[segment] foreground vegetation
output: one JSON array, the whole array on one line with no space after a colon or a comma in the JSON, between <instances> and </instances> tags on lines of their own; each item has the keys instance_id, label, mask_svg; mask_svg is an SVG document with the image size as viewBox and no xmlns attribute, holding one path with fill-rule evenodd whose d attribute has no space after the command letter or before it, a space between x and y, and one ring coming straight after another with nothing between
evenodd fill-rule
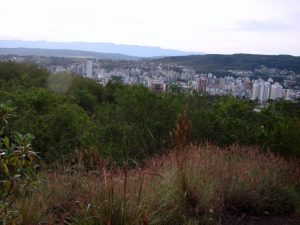
<instances>
[{"instance_id":1,"label":"foreground vegetation","mask_svg":"<svg viewBox=\"0 0 300 225\"><path fill-rule=\"evenodd\" d=\"M254 112L255 102L227 97L201 96L197 94L186 95L175 89L169 94L156 94L141 86L124 86L113 81L104 87L91 80L77 77L67 74L50 74L34 65L22 65L11 63L0 63L0 123L1 127L0 140L0 224L69 224L142 225L220 224L224 215L240 215L244 214L260 216L285 215L300 215L300 173L299 169L300 145L300 104L281 102L274 102L260 112Z\"/></svg>"},{"instance_id":2,"label":"foreground vegetation","mask_svg":"<svg viewBox=\"0 0 300 225\"><path fill-rule=\"evenodd\" d=\"M177 151L155 158L146 162L145 166L132 169L125 167L121 169L115 167L108 162L96 157L95 152L91 155L90 170L86 172L83 165L79 163L74 167L64 167L43 170L42 175L45 180L36 187L37 191L30 194L20 196L15 204L20 213L19 224L109 224L113 225L122 224L134 225L147 224L163 225L202 224L219 224L225 214L231 213L237 215L247 214L256 216L285 215L299 212L300 201L299 178L299 173L292 163L270 153L263 154L257 149L234 146L224 149L209 145L190 146L179 152Z\"/></svg>"}]
</instances>

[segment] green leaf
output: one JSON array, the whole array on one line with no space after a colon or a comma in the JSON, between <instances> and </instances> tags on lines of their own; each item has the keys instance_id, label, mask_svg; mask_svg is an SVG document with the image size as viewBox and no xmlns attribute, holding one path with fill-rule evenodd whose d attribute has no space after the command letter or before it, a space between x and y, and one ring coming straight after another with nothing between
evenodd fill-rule
<instances>
[{"instance_id":1,"label":"green leaf","mask_svg":"<svg viewBox=\"0 0 300 225\"><path fill-rule=\"evenodd\" d=\"M9 195L9 193L12 187L12 182L9 180L3 180L1 181L0 182L0 198L4 198Z\"/></svg>"},{"instance_id":2,"label":"green leaf","mask_svg":"<svg viewBox=\"0 0 300 225\"><path fill-rule=\"evenodd\" d=\"M9 148L9 145L10 141L8 137L4 137L3 140L4 146L7 148Z\"/></svg>"}]
</instances>

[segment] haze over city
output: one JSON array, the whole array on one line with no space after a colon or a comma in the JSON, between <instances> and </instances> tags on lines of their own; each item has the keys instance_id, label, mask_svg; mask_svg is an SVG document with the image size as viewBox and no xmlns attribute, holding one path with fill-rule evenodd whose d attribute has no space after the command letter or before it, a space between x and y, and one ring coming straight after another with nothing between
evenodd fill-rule
<instances>
[{"instance_id":1,"label":"haze over city","mask_svg":"<svg viewBox=\"0 0 300 225\"><path fill-rule=\"evenodd\" d=\"M298 22L300 18L300 2L296 0L229 0L225 1L217 0L166 0L162 1L156 0L149 1L143 0L129 0L125 1L119 0L87 0L83 1L53 0L46 0L42 1L34 0L21 1L15 0L2 0L0 12L0 40L44 40L52 42L107 42L121 44L152 46L158 46L164 48L193 52L218 53L232 54L230 53L238 53L283 54L300 55L300 26Z\"/></svg>"}]
</instances>

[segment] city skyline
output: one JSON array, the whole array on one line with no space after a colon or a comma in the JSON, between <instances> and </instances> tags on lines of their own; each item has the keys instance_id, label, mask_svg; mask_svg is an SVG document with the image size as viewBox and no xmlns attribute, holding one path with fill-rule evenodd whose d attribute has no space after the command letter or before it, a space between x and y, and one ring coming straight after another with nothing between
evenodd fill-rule
<instances>
[{"instance_id":1,"label":"city skyline","mask_svg":"<svg viewBox=\"0 0 300 225\"><path fill-rule=\"evenodd\" d=\"M264 105L270 100L284 99L290 101L300 99L300 88L299 83L300 73L286 69L270 68L257 64L257 68L247 69L236 69L233 68L225 70L220 74L220 70L212 70L204 72L198 71L191 67L184 66L174 63L170 63L157 60L136 60L114 61L102 59L80 58L60 58L61 63L57 64L52 57L47 57L15 56L7 55L0 58L3 61L12 61L20 63L25 62L29 62L37 64L46 69L52 74L59 74L65 78L67 85L71 74L75 77L84 77L93 79L98 83L104 86L113 81L118 81L125 85L141 85L146 87L155 92L169 92L178 91L192 94L196 92L203 94L223 96L231 96L244 99L258 100L259 104ZM68 89L61 90L64 92Z\"/></svg>"},{"instance_id":2,"label":"city skyline","mask_svg":"<svg viewBox=\"0 0 300 225\"><path fill-rule=\"evenodd\" d=\"M174 0L157 1L131 0L124 1L118 0L104 1L88 0L84 1L52 0L39 1L35 0L22 1L14 0L2 0L0 14L0 39L39 40L44 40L52 42L107 42L119 44L150 46L158 46L164 48L186 51L224 54L241 53L274 54L283 54L300 55L300 26L298 22L300 18L300 2L296 0L230 0L226 1L214 0L188 0L184 1Z\"/></svg>"}]
</instances>

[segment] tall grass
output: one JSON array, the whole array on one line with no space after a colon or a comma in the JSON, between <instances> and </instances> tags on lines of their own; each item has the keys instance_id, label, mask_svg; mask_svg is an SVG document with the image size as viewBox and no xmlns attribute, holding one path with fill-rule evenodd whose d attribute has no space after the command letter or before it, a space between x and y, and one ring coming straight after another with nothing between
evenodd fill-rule
<instances>
[{"instance_id":1,"label":"tall grass","mask_svg":"<svg viewBox=\"0 0 300 225\"><path fill-rule=\"evenodd\" d=\"M271 153L262 153L259 149L235 146L224 149L209 145L193 146L184 147L182 151L174 151L168 154L154 158L146 162L143 168L113 168L105 161L93 162L93 170L86 171L84 166L56 168L52 170L44 168L42 175L44 179L32 194L24 195L18 199L16 205L20 213L20 224L66 224L141 225L208 224L219 224L224 213L244 213L260 215L273 215L295 213L300 204L299 199L299 173L297 166L282 158Z\"/></svg>"}]
</instances>

